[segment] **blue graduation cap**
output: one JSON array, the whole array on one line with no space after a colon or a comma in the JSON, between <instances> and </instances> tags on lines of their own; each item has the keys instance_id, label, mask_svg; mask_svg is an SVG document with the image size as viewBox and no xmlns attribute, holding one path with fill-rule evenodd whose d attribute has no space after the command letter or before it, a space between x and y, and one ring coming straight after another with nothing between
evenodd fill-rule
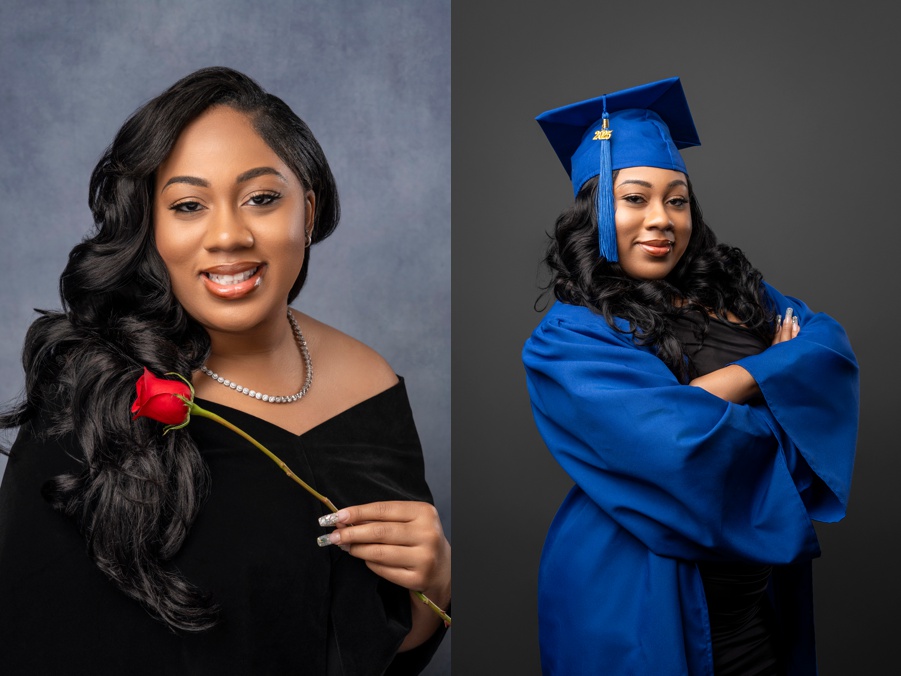
<instances>
[{"instance_id":1,"label":"blue graduation cap","mask_svg":"<svg viewBox=\"0 0 901 676\"><path fill-rule=\"evenodd\" d=\"M627 167L648 166L679 171L688 174L678 149L700 145L699 140L679 77L675 77L608 94L545 112L536 118L570 177L576 194L591 177L599 176L597 211L600 249L601 255L611 262L618 260L613 203L612 172Z\"/></svg>"}]
</instances>

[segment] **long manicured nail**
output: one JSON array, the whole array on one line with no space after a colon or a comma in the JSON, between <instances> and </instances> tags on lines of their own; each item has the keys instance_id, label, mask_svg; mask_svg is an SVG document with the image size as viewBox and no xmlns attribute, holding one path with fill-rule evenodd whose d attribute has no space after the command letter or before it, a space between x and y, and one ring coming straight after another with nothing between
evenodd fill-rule
<instances>
[{"instance_id":1,"label":"long manicured nail","mask_svg":"<svg viewBox=\"0 0 901 676\"><path fill-rule=\"evenodd\" d=\"M782 321L782 316L781 314L777 314L776 319L776 325L779 326L781 325Z\"/></svg>"},{"instance_id":2,"label":"long manicured nail","mask_svg":"<svg viewBox=\"0 0 901 676\"><path fill-rule=\"evenodd\" d=\"M785 320L786 322L790 321L793 315L793 308L789 307L786 310Z\"/></svg>"},{"instance_id":3,"label":"long manicured nail","mask_svg":"<svg viewBox=\"0 0 901 676\"><path fill-rule=\"evenodd\" d=\"M797 316L793 316L792 319L792 323L794 327L798 327L798 320Z\"/></svg>"},{"instance_id":4,"label":"long manicured nail","mask_svg":"<svg viewBox=\"0 0 901 676\"><path fill-rule=\"evenodd\" d=\"M325 547L334 544L340 544L340 535L339 531L333 531L333 532L317 537L317 545L320 547Z\"/></svg>"},{"instance_id":5,"label":"long manicured nail","mask_svg":"<svg viewBox=\"0 0 901 676\"><path fill-rule=\"evenodd\" d=\"M349 514L347 510L343 509L330 514L320 517L318 521L320 526L327 527L336 525L338 523L343 523L347 521L349 517Z\"/></svg>"},{"instance_id":6,"label":"long manicured nail","mask_svg":"<svg viewBox=\"0 0 901 676\"><path fill-rule=\"evenodd\" d=\"M337 523L339 518L337 511L336 513L332 513L322 516L318 520L319 525L323 527L329 527L333 526Z\"/></svg>"}]
</instances>

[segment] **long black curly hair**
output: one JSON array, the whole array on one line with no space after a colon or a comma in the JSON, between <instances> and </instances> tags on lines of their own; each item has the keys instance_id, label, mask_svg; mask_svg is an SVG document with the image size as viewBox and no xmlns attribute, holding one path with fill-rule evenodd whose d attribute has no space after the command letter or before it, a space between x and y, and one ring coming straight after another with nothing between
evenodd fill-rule
<instances>
[{"instance_id":1,"label":"long black curly hair","mask_svg":"<svg viewBox=\"0 0 901 676\"><path fill-rule=\"evenodd\" d=\"M689 194L692 231L686 251L668 276L658 280L634 279L625 274L619 263L609 261L599 254L597 218L595 207L598 181L596 177L586 182L576 196L574 204L561 213L551 234L544 262L552 275L541 296L550 292L559 301L588 308L603 316L612 328L618 329L613 318L625 319L637 343L654 346L657 354L684 383L691 379L693 366L672 329L673 318L681 314L698 311L704 319L702 335L706 333L710 313L727 322L729 312L746 327L765 340L773 338L773 313L765 301L761 273L754 268L740 249L719 243L714 233L704 221L701 208L689 181Z\"/></svg>"},{"instance_id":2,"label":"long black curly hair","mask_svg":"<svg viewBox=\"0 0 901 676\"><path fill-rule=\"evenodd\" d=\"M207 333L184 310L173 295L166 268L156 249L152 227L155 174L186 125L212 106L226 105L248 115L260 136L316 196L312 243L328 237L339 222L340 210L335 181L322 149L305 123L279 98L266 92L250 77L228 68L214 67L192 72L129 116L99 161L91 176L89 202L95 223L94 231L73 249L60 280L62 311L42 311L27 333L23 354L27 396L16 408L0 416L0 428L18 427L41 415L43 428L51 435L72 435L83 453L80 473L58 476L44 486L45 499L77 523L94 562L127 595L134 598L174 630L199 631L215 625L218 610L213 600L169 565L197 516L208 487L208 470L189 434L161 435L159 423L144 418L132 421L128 405L135 397L135 384L144 366L156 373L192 373L203 363L211 347ZM309 249L287 302L296 298L306 278L310 260Z\"/></svg>"}]
</instances>

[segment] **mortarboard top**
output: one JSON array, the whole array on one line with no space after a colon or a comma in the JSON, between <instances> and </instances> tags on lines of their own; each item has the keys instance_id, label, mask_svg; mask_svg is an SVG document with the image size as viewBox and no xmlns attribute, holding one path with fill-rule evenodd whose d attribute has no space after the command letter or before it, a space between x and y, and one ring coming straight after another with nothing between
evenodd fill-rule
<instances>
[{"instance_id":1,"label":"mortarboard top","mask_svg":"<svg viewBox=\"0 0 901 676\"><path fill-rule=\"evenodd\" d=\"M536 118L570 177L576 194L589 178L605 174L599 179L598 214L601 254L611 261L617 261L613 212L611 171L628 167L650 166L688 173L678 150L700 144L680 80L675 77L608 94L545 112ZM605 125L605 118L609 127L609 134Z\"/></svg>"}]
</instances>

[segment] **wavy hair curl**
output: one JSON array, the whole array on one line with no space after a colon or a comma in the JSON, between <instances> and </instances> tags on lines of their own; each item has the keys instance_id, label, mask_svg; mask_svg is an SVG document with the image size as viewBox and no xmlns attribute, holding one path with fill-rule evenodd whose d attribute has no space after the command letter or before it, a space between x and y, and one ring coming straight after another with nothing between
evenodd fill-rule
<instances>
[{"instance_id":1,"label":"wavy hair curl","mask_svg":"<svg viewBox=\"0 0 901 676\"><path fill-rule=\"evenodd\" d=\"M0 429L21 426L40 417L47 435L71 435L83 453L80 472L55 477L44 486L44 496L54 507L74 520L83 534L92 560L124 593L138 601L173 630L202 631L216 624L218 609L214 601L170 565L197 516L208 489L208 470L189 434L160 435L159 424L144 418L133 422L127 406L135 397L135 384L144 366L157 373L196 371L208 355L211 343L204 329L185 312L172 293L168 272L156 249L153 233L153 199L156 171L170 153L183 128L211 107L225 105L248 115L256 131L316 197L312 243L328 238L338 223L340 211L336 185L324 153L307 125L279 98L264 91L253 79L232 69L214 66L191 73L139 108L125 122L93 170L88 202L95 222L93 231L73 249L59 283L63 311L42 311L27 333L23 354L26 382L26 398L14 409L0 416ZM305 282L310 261L309 250L287 300L293 302Z\"/></svg>"},{"instance_id":2,"label":"wavy hair curl","mask_svg":"<svg viewBox=\"0 0 901 676\"><path fill-rule=\"evenodd\" d=\"M746 327L765 340L772 340L774 314L765 301L761 273L754 268L740 249L720 243L704 220L700 205L689 180L689 201L692 229L688 245L683 255L669 275L660 280L636 279L626 275L619 263L609 261L599 254L597 217L595 207L598 181L596 177L586 182L576 196L574 204L562 212L549 239L544 263L552 274L541 296L551 293L559 301L588 308L605 318L610 326L619 331L613 318L626 320L637 344L653 346L657 354L683 383L694 375L693 365L672 329L673 317L698 310L704 321L700 338L707 334L710 313L724 321L730 312Z\"/></svg>"}]
</instances>

